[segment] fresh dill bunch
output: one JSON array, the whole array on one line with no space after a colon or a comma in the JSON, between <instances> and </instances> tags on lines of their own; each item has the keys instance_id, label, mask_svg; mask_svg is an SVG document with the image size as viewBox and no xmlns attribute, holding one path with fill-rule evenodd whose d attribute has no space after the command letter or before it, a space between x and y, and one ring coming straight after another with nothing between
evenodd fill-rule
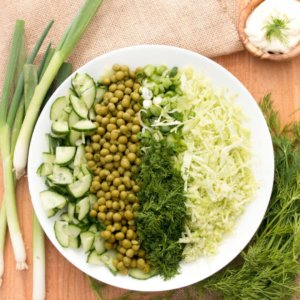
<instances>
[{"instance_id":1,"label":"fresh dill bunch","mask_svg":"<svg viewBox=\"0 0 300 300\"><path fill-rule=\"evenodd\" d=\"M289 299L300 295L300 285L295 281L300 272L300 266L299 262L300 252L300 143L299 137L300 123L294 123L281 130L277 113L273 110L269 95L262 100L261 107L271 131L275 153L275 174L273 191L268 209L260 227L247 249L241 254L240 259L204 282L196 285L199 290L205 289L217 293L225 299L251 300L256 299L272 300Z\"/></svg>"},{"instance_id":2,"label":"fresh dill bunch","mask_svg":"<svg viewBox=\"0 0 300 300\"><path fill-rule=\"evenodd\" d=\"M282 44L287 45L288 43L288 39L285 31L288 29L289 20L286 16L282 17L283 18L271 16L270 19L264 27L265 33L265 38L269 41L275 39L279 40Z\"/></svg>"}]
</instances>

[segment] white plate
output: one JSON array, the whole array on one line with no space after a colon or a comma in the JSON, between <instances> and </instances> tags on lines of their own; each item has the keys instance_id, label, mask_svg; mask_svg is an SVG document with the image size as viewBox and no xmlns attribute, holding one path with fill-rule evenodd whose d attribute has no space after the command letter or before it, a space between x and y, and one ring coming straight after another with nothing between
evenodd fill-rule
<instances>
[{"instance_id":1,"label":"white plate","mask_svg":"<svg viewBox=\"0 0 300 300\"><path fill-rule=\"evenodd\" d=\"M65 94L71 83L72 74L55 92L43 110L38 120L32 137L29 154L28 171L29 186L33 205L37 216L47 236L64 257L79 269L89 275L101 281L120 288L142 291L161 291L183 287L204 279L210 276L225 266L242 251L257 230L262 220L268 205L272 189L274 168L274 160L272 144L269 132L261 111L253 98L244 86L230 73L218 64L207 58L187 50L168 46L142 45L116 50L96 58L76 71L89 73L97 80L102 72L115 63L126 64L133 68L150 64L165 64L171 67L176 66L181 67L189 65L198 70L206 76L212 79L214 85L219 88L224 87L238 95L237 103L249 118L246 125L251 131L254 158L256 162L254 172L260 184L253 200L246 208L245 212L238 221L234 232L225 238L220 245L217 256L202 258L195 262L181 265L181 273L170 280L165 281L158 276L145 280L136 280L128 276L114 275L105 267L86 264L86 256L81 250L66 249L60 246L55 237L53 227L55 218L47 219L39 198L39 192L45 189L44 181L35 173L42 160L42 152L48 150L45 134L50 132L50 126L49 113L51 105L56 98Z\"/></svg>"}]
</instances>

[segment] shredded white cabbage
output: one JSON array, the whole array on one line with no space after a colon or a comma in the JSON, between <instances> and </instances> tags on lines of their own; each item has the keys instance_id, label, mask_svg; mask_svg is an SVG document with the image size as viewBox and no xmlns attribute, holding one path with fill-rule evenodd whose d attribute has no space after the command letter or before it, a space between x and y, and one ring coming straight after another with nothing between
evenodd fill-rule
<instances>
[{"instance_id":1,"label":"shredded white cabbage","mask_svg":"<svg viewBox=\"0 0 300 300\"><path fill-rule=\"evenodd\" d=\"M230 96L223 92L216 92L206 78L191 69L182 70L181 85L184 95L178 102L177 111L184 113L183 131L184 140L188 149L178 157L178 161L181 165L181 171L185 184L187 199L186 205L189 219L180 242L186 244L183 254L186 261L191 261L203 256L215 253L220 242L228 232L232 231L238 217L242 213L246 203L252 199L256 184L251 166L251 155L250 132L243 127L243 114Z\"/></svg>"}]
</instances>

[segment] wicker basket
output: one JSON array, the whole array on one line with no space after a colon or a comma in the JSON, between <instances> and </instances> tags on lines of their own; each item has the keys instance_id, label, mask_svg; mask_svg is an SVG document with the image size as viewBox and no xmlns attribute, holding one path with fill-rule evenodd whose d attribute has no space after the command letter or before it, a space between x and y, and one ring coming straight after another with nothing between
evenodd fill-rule
<instances>
[{"instance_id":1,"label":"wicker basket","mask_svg":"<svg viewBox=\"0 0 300 300\"><path fill-rule=\"evenodd\" d=\"M300 54L300 43L295 47L290 50L289 52L282 54L276 54L262 51L262 50L258 48L250 42L248 37L245 32L245 28L246 22L249 16L256 7L264 1L265 0L251 0L246 7L242 10L239 18L238 29L239 34L242 42L245 48L253 55L262 59L265 59L277 61L281 61L291 59L295 57Z\"/></svg>"}]
</instances>

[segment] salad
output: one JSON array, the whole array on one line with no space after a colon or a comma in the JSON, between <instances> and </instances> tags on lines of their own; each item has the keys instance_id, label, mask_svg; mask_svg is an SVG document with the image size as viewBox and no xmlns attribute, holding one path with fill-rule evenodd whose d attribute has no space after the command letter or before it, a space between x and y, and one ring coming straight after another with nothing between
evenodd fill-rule
<instances>
[{"instance_id":1,"label":"salad","mask_svg":"<svg viewBox=\"0 0 300 300\"><path fill-rule=\"evenodd\" d=\"M62 247L81 248L87 254L87 263L107 266L113 274L125 274L137 279L147 279L157 274L168 280L179 273L181 261L193 261L202 256L215 254L224 236L233 230L236 220L242 213L245 206L252 198L257 187L253 173L250 134L243 124L245 117L228 93L215 90L207 79L192 68L184 68L148 65L132 70L127 66L116 64L96 81L87 74L77 73L72 79L72 85L65 96L57 98L51 106L50 115L52 126L48 135L49 151L43 154L43 162L37 170L38 174L45 178L46 189L39 194L48 218L59 213L59 218L54 224L55 236Z\"/></svg>"}]
</instances>

